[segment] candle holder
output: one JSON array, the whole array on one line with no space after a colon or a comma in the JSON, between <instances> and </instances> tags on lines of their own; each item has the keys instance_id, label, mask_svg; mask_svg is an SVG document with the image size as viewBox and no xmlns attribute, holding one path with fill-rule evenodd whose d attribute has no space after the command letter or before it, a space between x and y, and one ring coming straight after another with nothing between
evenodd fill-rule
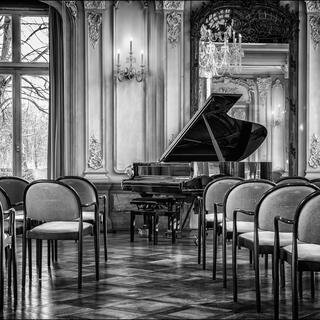
<instances>
[{"instance_id":1,"label":"candle holder","mask_svg":"<svg viewBox=\"0 0 320 320\"><path fill-rule=\"evenodd\" d=\"M135 62L136 64L136 59L133 55L132 45L132 41L130 41L130 46L129 55L126 59L126 63L130 65L122 69L121 68L120 57L120 53L118 50L117 57L116 71L115 74L116 78L121 82L124 80L130 80L134 79L138 82L142 82L145 78L145 66L143 60L143 52L141 52L141 59L140 68L138 71L134 66Z\"/></svg>"}]
</instances>

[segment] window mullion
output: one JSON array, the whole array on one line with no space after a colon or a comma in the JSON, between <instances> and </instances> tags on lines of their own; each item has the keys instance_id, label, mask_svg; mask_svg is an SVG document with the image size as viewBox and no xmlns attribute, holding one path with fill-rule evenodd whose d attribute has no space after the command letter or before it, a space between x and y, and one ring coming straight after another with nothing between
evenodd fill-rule
<instances>
[{"instance_id":1,"label":"window mullion","mask_svg":"<svg viewBox=\"0 0 320 320\"><path fill-rule=\"evenodd\" d=\"M14 63L19 63L21 59L21 32L20 19L20 15L15 14L13 15L12 16L12 42L13 52L12 50L13 56L12 58Z\"/></svg>"}]
</instances>

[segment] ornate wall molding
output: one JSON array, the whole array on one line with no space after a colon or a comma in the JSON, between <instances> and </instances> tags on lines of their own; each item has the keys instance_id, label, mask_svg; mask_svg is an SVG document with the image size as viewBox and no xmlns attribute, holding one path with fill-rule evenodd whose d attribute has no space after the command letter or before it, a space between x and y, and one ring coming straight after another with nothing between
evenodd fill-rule
<instances>
[{"instance_id":1,"label":"ornate wall molding","mask_svg":"<svg viewBox=\"0 0 320 320\"><path fill-rule=\"evenodd\" d=\"M266 78L257 78L257 83L259 95L260 97L265 98L270 91L272 82L272 78L270 77Z\"/></svg>"},{"instance_id":2,"label":"ornate wall molding","mask_svg":"<svg viewBox=\"0 0 320 320\"><path fill-rule=\"evenodd\" d=\"M89 29L89 38L94 49L97 43L100 38L100 32L102 21L102 15L101 13L93 12L89 12L87 17L88 21Z\"/></svg>"},{"instance_id":3,"label":"ornate wall molding","mask_svg":"<svg viewBox=\"0 0 320 320\"><path fill-rule=\"evenodd\" d=\"M305 0L306 4L308 19L310 27L311 39L312 37L313 44L315 49L317 48L320 42L320 1L318 0L317 1L313 0Z\"/></svg>"},{"instance_id":4,"label":"ornate wall molding","mask_svg":"<svg viewBox=\"0 0 320 320\"><path fill-rule=\"evenodd\" d=\"M89 158L87 163L89 168L96 170L97 170L103 167L103 163L102 165L103 159L102 154L101 143L96 139L94 135L91 135L89 141Z\"/></svg>"},{"instance_id":5,"label":"ornate wall molding","mask_svg":"<svg viewBox=\"0 0 320 320\"><path fill-rule=\"evenodd\" d=\"M173 47L175 47L179 41L181 33L181 29L182 17L181 13L179 13L174 11L170 13L168 13L166 18L167 22L167 36L169 41Z\"/></svg>"},{"instance_id":6,"label":"ornate wall molding","mask_svg":"<svg viewBox=\"0 0 320 320\"><path fill-rule=\"evenodd\" d=\"M76 19L77 17L78 9L77 5L77 1L65 1L65 4L66 6L69 10L72 16Z\"/></svg>"},{"instance_id":7,"label":"ornate wall molding","mask_svg":"<svg viewBox=\"0 0 320 320\"><path fill-rule=\"evenodd\" d=\"M103 10L107 9L107 2L105 1L84 1L84 8L87 10Z\"/></svg>"},{"instance_id":8,"label":"ornate wall molding","mask_svg":"<svg viewBox=\"0 0 320 320\"><path fill-rule=\"evenodd\" d=\"M150 0L140 0L140 2L142 5L143 9L147 8L148 6L149 8L149 4ZM117 9L118 9L120 4L123 1L113 1L113 6ZM127 0L128 3L130 3L133 1Z\"/></svg>"},{"instance_id":9,"label":"ornate wall molding","mask_svg":"<svg viewBox=\"0 0 320 320\"><path fill-rule=\"evenodd\" d=\"M312 135L312 136L310 148L310 156L308 162L309 166L314 169L316 169L320 167L320 137L319 137L315 134Z\"/></svg>"},{"instance_id":10,"label":"ornate wall molding","mask_svg":"<svg viewBox=\"0 0 320 320\"><path fill-rule=\"evenodd\" d=\"M165 10L174 11L178 10L179 11L183 11L184 9L184 5L185 1L172 1L160 0L156 0L155 3L155 9L156 11L160 11Z\"/></svg>"}]
</instances>

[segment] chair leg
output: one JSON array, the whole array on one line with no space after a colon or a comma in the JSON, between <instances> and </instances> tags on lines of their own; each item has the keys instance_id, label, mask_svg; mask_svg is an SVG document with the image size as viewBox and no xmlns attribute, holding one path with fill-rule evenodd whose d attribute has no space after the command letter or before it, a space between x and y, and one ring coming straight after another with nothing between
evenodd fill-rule
<instances>
[{"instance_id":1,"label":"chair leg","mask_svg":"<svg viewBox=\"0 0 320 320\"><path fill-rule=\"evenodd\" d=\"M37 263L38 278L41 279L42 277L42 240L38 239L36 241L36 253L37 259L36 257Z\"/></svg>"},{"instance_id":2,"label":"chair leg","mask_svg":"<svg viewBox=\"0 0 320 320\"><path fill-rule=\"evenodd\" d=\"M105 213L104 211L103 220L103 234L104 250L104 254L105 260L106 262L108 258L107 255L108 257L107 250L107 218Z\"/></svg>"},{"instance_id":3,"label":"chair leg","mask_svg":"<svg viewBox=\"0 0 320 320\"><path fill-rule=\"evenodd\" d=\"M148 240L151 241L152 241L153 227L153 217L148 214L147 219L148 222L147 223L149 232L148 235Z\"/></svg>"},{"instance_id":4,"label":"chair leg","mask_svg":"<svg viewBox=\"0 0 320 320\"><path fill-rule=\"evenodd\" d=\"M314 273L312 270L310 273L310 284L311 294L311 298L314 299L315 295L315 288L314 283L315 279L314 277Z\"/></svg>"},{"instance_id":5,"label":"chair leg","mask_svg":"<svg viewBox=\"0 0 320 320\"><path fill-rule=\"evenodd\" d=\"M82 285L82 263L83 249L83 245L82 236L78 241L78 289L81 289Z\"/></svg>"},{"instance_id":6,"label":"chair leg","mask_svg":"<svg viewBox=\"0 0 320 320\"><path fill-rule=\"evenodd\" d=\"M6 247L5 249L6 253L6 265L8 272L7 276L8 286L8 296L11 289L12 275L12 249L10 247Z\"/></svg>"},{"instance_id":7,"label":"chair leg","mask_svg":"<svg viewBox=\"0 0 320 320\"><path fill-rule=\"evenodd\" d=\"M203 209L201 213L202 215L202 269L205 270L206 268L206 216L205 216L206 214L204 210Z\"/></svg>"},{"instance_id":8,"label":"chair leg","mask_svg":"<svg viewBox=\"0 0 320 320\"><path fill-rule=\"evenodd\" d=\"M28 256L29 272L29 280L31 284L32 278L32 239L29 239L27 240L28 244Z\"/></svg>"},{"instance_id":9,"label":"chair leg","mask_svg":"<svg viewBox=\"0 0 320 320\"><path fill-rule=\"evenodd\" d=\"M280 284L281 288L285 288L285 269L284 262L282 259L280 262Z\"/></svg>"},{"instance_id":10,"label":"chair leg","mask_svg":"<svg viewBox=\"0 0 320 320\"><path fill-rule=\"evenodd\" d=\"M268 254L265 254L265 269L268 270Z\"/></svg>"},{"instance_id":11,"label":"chair leg","mask_svg":"<svg viewBox=\"0 0 320 320\"><path fill-rule=\"evenodd\" d=\"M3 309L4 301L4 248L2 244L3 242L3 232L1 232L1 238L0 255L0 307L1 311Z\"/></svg>"},{"instance_id":12,"label":"chair leg","mask_svg":"<svg viewBox=\"0 0 320 320\"><path fill-rule=\"evenodd\" d=\"M223 234L222 239L223 243L222 244L222 254L223 272L223 288L226 288L227 286L227 275L226 258L227 253L226 250L227 250L226 241L227 234L226 230L223 230Z\"/></svg>"},{"instance_id":13,"label":"chair leg","mask_svg":"<svg viewBox=\"0 0 320 320\"><path fill-rule=\"evenodd\" d=\"M233 301L236 302L237 302L237 295L238 291L237 282L237 236L234 231L233 233L232 248L232 263L233 281Z\"/></svg>"},{"instance_id":14,"label":"chair leg","mask_svg":"<svg viewBox=\"0 0 320 320\"><path fill-rule=\"evenodd\" d=\"M57 262L58 260L58 240L54 240L54 261Z\"/></svg>"},{"instance_id":15,"label":"chair leg","mask_svg":"<svg viewBox=\"0 0 320 320\"><path fill-rule=\"evenodd\" d=\"M249 263L251 266L253 262L252 251L253 250L249 250Z\"/></svg>"},{"instance_id":16,"label":"chair leg","mask_svg":"<svg viewBox=\"0 0 320 320\"><path fill-rule=\"evenodd\" d=\"M297 318L298 320L298 298L297 277L297 269L295 264L293 260L291 268L292 286L291 284L292 295L292 318L296 320Z\"/></svg>"},{"instance_id":17,"label":"chair leg","mask_svg":"<svg viewBox=\"0 0 320 320\"><path fill-rule=\"evenodd\" d=\"M156 214L155 214L150 218L153 219L153 239L154 245L157 245L158 241L158 230L159 216Z\"/></svg>"},{"instance_id":18,"label":"chair leg","mask_svg":"<svg viewBox=\"0 0 320 320\"><path fill-rule=\"evenodd\" d=\"M171 222L172 238L172 244L175 244L176 242L176 216L177 215L173 214L171 216Z\"/></svg>"},{"instance_id":19,"label":"chair leg","mask_svg":"<svg viewBox=\"0 0 320 320\"><path fill-rule=\"evenodd\" d=\"M217 223L218 222L214 221L213 230L213 262L212 277L214 281L216 278L216 269L217 251Z\"/></svg>"},{"instance_id":20,"label":"chair leg","mask_svg":"<svg viewBox=\"0 0 320 320\"><path fill-rule=\"evenodd\" d=\"M25 236L23 234L22 245L22 286L24 289L25 285L26 271L26 254L27 240Z\"/></svg>"},{"instance_id":21,"label":"chair leg","mask_svg":"<svg viewBox=\"0 0 320 320\"><path fill-rule=\"evenodd\" d=\"M134 235L135 219L135 215L132 211L131 213L130 218L130 242L134 242Z\"/></svg>"},{"instance_id":22,"label":"chair leg","mask_svg":"<svg viewBox=\"0 0 320 320\"><path fill-rule=\"evenodd\" d=\"M95 261L96 277L96 281L100 280L99 279L99 262L100 258L99 245L99 226L98 228L99 221L95 224L94 229L94 243L95 257Z\"/></svg>"},{"instance_id":23,"label":"chair leg","mask_svg":"<svg viewBox=\"0 0 320 320\"><path fill-rule=\"evenodd\" d=\"M256 308L258 313L262 312L261 311L261 303L260 286L259 268L259 254L256 249L254 252L255 268L255 279L256 297Z\"/></svg>"},{"instance_id":24,"label":"chair leg","mask_svg":"<svg viewBox=\"0 0 320 320\"><path fill-rule=\"evenodd\" d=\"M49 240L47 240L47 265L49 269L50 267L51 263L50 259L51 259L50 255L51 257L51 241Z\"/></svg>"},{"instance_id":25,"label":"chair leg","mask_svg":"<svg viewBox=\"0 0 320 320\"><path fill-rule=\"evenodd\" d=\"M202 236L202 221L201 212L198 207L198 264L201 264L201 254L202 244L201 240ZM199 207L199 204L198 205Z\"/></svg>"},{"instance_id":26,"label":"chair leg","mask_svg":"<svg viewBox=\"0 0 320 320\"><path fill-rule=\"evenodd\" d=\"M274 320L278 320L279 318L279 253L277 249L275 247L273 258L274 256L273 263L274 263L273 267L274 271L273 286L273 290L274 296L273 294L274 302ZM282 263L283 265L283 260Z\"/></svg>"},{"instance_id":27,"label":"chair leg","mask_svg":"<svg viewBox=\"0 0 320 320\"><path fill-rule=\"evenodd\" d=\"M302 287L303 283L302 285L303 277L303 273L304 272L300 271L298 273L299 276L297 282L298 280L298 290L299 298L302 299L303 297L303 285Z\"/></svg>"}]
</instances>

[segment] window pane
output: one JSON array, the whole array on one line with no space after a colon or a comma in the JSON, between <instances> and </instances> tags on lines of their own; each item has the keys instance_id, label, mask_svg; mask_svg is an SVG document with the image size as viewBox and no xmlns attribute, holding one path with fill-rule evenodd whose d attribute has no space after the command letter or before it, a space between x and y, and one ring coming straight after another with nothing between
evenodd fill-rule
<instances>
[{"instance_id":1,"label":"window pane","mask_svg":"<svg viewBox=\"0 0 320 320\"><path fill-rule=\"evenodd\" d=\"M12 60L12 17L7 15L0 15L0 62L11 62Z\"/></svg>"},{"instance_id":2,"label":"window pane","mask_svg":"<svg viewBox=\"0 0 320 320\"><path fill-rule=\"evenodd\" d=\"M21 90L22 120L22 175L24 179L31 180L45 178L47 177L47 157L48 135L48 118L49 96L49 77L44 75L45 76L23 76L21 80Z\"/></svg>"},{"instance_id":3,"label":"window pane","mask_svg":"<svg viewBox=\"0 0 320 320\"><path fill-rule=\"evenodd\" d=\"M32 16L34 17L21 17L21 62L36 62L49 63L49 48L48 25L48 17Z\"/></svg>"},{"instance_id":4,"label":"window pane","mask_svg":"<svg viewBox=\"0 0 320 320\"><path fill-rule=\"evenodd\" d=\"M0 174L1 176L13 174L13 152L12 148L13 144L13 118L12 95L12 76L8 75L0 74Z\"/></svg>"}]
</instances>

